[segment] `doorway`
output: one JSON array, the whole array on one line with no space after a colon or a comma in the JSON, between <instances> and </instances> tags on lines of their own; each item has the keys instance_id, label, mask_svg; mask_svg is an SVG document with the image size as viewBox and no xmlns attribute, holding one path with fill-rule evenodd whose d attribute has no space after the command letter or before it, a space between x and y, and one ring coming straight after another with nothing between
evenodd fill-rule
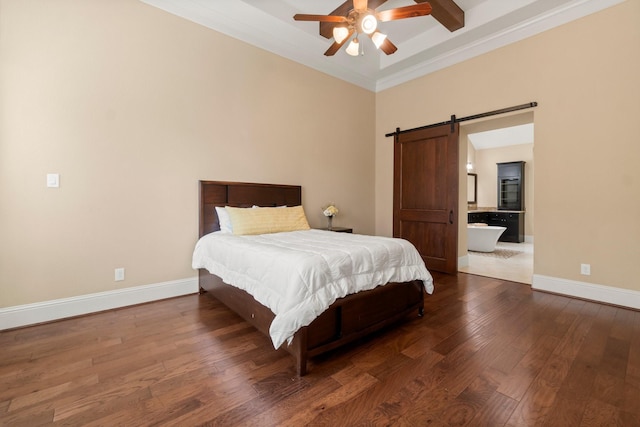
<instances>
[{"instance_id":1,"label":"doorway","mask_svg":"<svg viewBox=\"0 0 640 427\"><path fill-rule=\"evenodd\" d=\"M475 174L477 186L474 203L469 197L466 213L461 195L460 208L460 233L465 235L459 240L459 271L468 273L514 281L531 285L533 273L534 239L534 206L533 181L535 166L533 150L534 142L534 123L533 112L527 112L460 125L460 151L463 158L466 151L466 165L462 165L461 177L468 173ZM497 209L497 163L509 162L525 161L524 212L524 241L520 243L498 242L495 251L487 253L467 251L466 226L469 212L490 212ZM462 191L466 197L467 192Z\"/></svg>"}]
</instances>

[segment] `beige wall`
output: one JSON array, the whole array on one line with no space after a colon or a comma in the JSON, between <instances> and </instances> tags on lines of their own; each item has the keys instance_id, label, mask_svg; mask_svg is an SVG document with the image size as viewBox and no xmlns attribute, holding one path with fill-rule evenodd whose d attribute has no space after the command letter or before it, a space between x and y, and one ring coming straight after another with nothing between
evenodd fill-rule
<instances>
[{"instance_id":1,"label":"beige wall","mask_svg":"<svg viewBox=\"0 0 640 427\"><path fill-rule=\"evenodd\" d=\"M380 93L376 95L133 0L0 0L0 308L192 277L189 258L197 235L197 180L202 179L302 184L304 205L313 227L325 224L319 207L332 200L341 210L335 225L353 226L360 233L392 234L392 140L383 134L448 119L451 113L462 116L532 101L541 103L535 110L535 208L535 273L639 290L640 224L637 123L640 112L640 2L632 0L572 23ZM61 188L47 190L44 177L51 172L61 173ZM123 282L112 281L115 267L126 267L127 279ZM580 262L592 263L592 277L578 276ZM466 146L461 149L461 180L465 178Z\"/></svg>"},{"instance_id":2,"label":"beige wall","mask_svg":"<svg viewBox=\"0 0 640 427\"><path fill-rule=\"evenodd\" d=\"M134 0L0 0L0 307L11 306L187 278L196 276L189 263L197 234L198 179L295 184L303 185L303 203L312 226L324 226L321 206L332 201L341 209L334 224L350 226L363 233L374 232L374 94ZM61 185L57 190L45 187L46 173L60 173ZM114 268L126 267L126 281L114 282Z\"/></svg>"},{"instance_id":3,"label":"beige wall","mask_svg":"<svg viewBox=\"0 0 640 427\"><path fill-rule=\"evenodd\" d=\"M530 38L379 93L376 97L376 232L385 235L392 233L392 215L393 141L383 136L399 127L405 129L447 120L451 113L461 117L533 101L540 103L534 111L535 135L535 248L534 274L636 290L640 290L640 220L640 181L637 162L640 157L640 145L637 140L640 109L640 1L626 2ZM580 263L591 263L591 276L579 276ZM461 150L461 165L466 162L466 141Z\"/></svg>"}]
</instances>

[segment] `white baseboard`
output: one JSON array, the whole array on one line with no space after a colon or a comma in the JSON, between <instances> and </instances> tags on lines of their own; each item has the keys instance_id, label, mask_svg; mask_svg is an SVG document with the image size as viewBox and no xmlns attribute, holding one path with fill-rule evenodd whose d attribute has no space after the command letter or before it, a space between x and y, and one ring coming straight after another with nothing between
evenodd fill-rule
<instances>
[{"instance_id":1,"label":"white baseboard","mask_svg":"<svg viewBox=\"0 0 640 427\"><path fill-rule=\"evenodd\" d=\"M525 235L524 238L524 242L527 243L534 243L534 236L532 235Z\"/></svg>"},{"instance_id":2,"label":"white baseboard","mask_svg":"<svg viewBox=\"0 0 640 427\"><path fill-rule=\"evenodd\" d=\"M565 279L533 274L532 289L550 292L600 302L636 309L640 309L640 291L631 290L589 283Z\"/></svg>"},{"instance_id":3,"label":"white baseboard","mask_svg":"<svg viewBox=\"0 0 640 427\"><path fill-rule=\"evenodd\" d=\"M198 292L198 277L141 286L97 293L5 308L0 308L0 330L20 327L112 309L190 294Z\"/></svg>"}]
</instances>

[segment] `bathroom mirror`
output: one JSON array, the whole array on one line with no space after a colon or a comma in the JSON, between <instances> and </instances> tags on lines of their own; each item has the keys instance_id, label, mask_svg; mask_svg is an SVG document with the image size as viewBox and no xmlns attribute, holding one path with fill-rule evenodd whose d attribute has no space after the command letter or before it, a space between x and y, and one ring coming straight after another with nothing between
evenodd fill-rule
<instances>
[{"instance_id":1,"label":"bathroom mirror","mask_svg":"<svg viewBox=\"0 0 640 427\"><path fill-rule=\"evenodd\" d=\"M468 173L467 176L467 194L468 192L467 201L469 204L473 204L477 203L477 174L473 173Z\"/></svg>"}]
</instances>

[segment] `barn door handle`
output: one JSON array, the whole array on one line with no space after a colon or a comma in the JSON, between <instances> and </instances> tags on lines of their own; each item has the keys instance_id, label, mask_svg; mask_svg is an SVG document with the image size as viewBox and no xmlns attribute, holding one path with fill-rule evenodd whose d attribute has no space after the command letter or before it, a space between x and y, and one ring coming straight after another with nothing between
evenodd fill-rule
<instances>
[{"instance_id":1,"label":"barn door handle","mask_svg":"<svg viewBox=\"0 0 640 427\"><path fill-rule=\"evenodd\" d=\"M453 210L450 210L449 215L449 223L452 224L453 224Z\"/></svg>"}]
</instances>

